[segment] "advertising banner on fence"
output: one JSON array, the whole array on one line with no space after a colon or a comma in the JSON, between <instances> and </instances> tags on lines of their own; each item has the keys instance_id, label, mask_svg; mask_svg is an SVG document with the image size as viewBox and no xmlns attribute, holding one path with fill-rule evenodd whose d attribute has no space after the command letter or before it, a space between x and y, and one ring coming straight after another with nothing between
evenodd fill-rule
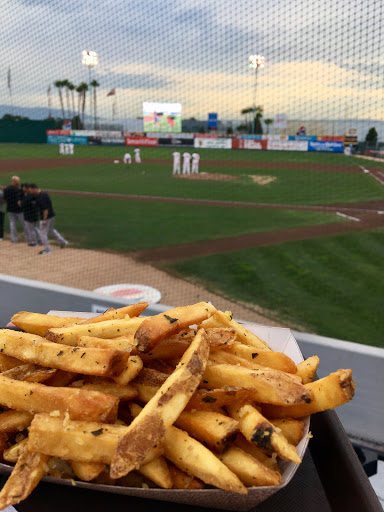
<instances>
[{"instance_id":1,"label":"advertising banner on fence","mask_svg":"<svg viewBox=\"0 0 384 512\"><path fill-rule=\"evenodd\" d=\"M241 136L242 139L260 140L267 140L268 136L267 135L253 134L246 134Z\"/></svg>"},{"instance_id":2,"label":"advertising banner on fence","mask_svg":"<svg viewBox=\"0 0 384 512\"><path fill-rule=\"evenodd\" d=\"M91 136L89 136L88 139L88 145L101 145L101 137Z\"/></svg>"},{"instance_id":3,"label":"advertising banner on fence","mask_svg":"<svg viewBox=\"0 0 384 512\"><path fill-rule=\"evenodd\" d=\"M344 141L344 136L327 135L323 135L321 136L317 136L317 140L320 141Z\"/></svg>"},{"instance_id":4,"label":"advertising banner on fence","mask_svg":"<svg viewBox=\"0 0 384 512\"><path fill-rule=\"evenodd\" d=\"M171 138L182 139L194 139L194 134L192 133L187 133L183 132L176 134L169 133L153 132L149 132L145 135L150 138L166 138L173 139ZM126 134L129 135L134 135L132 134Z\"/></svg>"},{"instance_id":5,"label":"advertising banner on fence","mask_svg":"<svg viewBox=\"0 0 384 512\"><path fill-rule=\"evenodd\" d=\"M267 140L260 140L240 139L232 139L232 149L241 149L262 150L266 150L267 148Z\"/></svg>"},{"instance_id":6,"label":"advertising banner on fence","mask_svg":"<svg viewBox=\"0 0 384 512\"><path fill-rule=\"evenodd\" d=\"M339 141L318 141L314 142L310 141L308 143L308 151L323 152L338 152L342 153L344 150L344 146L343 142Z\"/></svg>"},{"instance_id":7,"label":"advertising banner on fence","mask_svg":"<svg viewBox=\"0 0 384 512\"><path fill-rule=\"evenodd\" d=\"M46 135L64 135L69 136L71 135L71 131L69 130L46 130Z\"/></svg>"},{"instance_id":8,"label":"advertising banner on fence","mask_svg":"<svg viewBox=\"0 0 384 512\"><path fill-rule=\"evenodd\" d=\"M107 145L120 146L124 146L125 144L125 138L120 136L121 137L101 137L101 145Z\"/></svg>"},{"instance_id":9,"label":"advertising banner on fence","mask_svg":"<svg viewBox=\"0 0 384 512\"><path fill-rule=\"evenodd\" d=\"M158 146L158 139L156 138L144 137L132 137L126 136L125 139L125 145L128 146L149 146L151 147Z\"/></svg>"},{"instance_id":10,"label":"advertising banner on fence","mask_svg":"<svg viewBox=\"0 0 384 512\"><path fill-rule=\"evenodd\" d=\"M196 133L192 135L194 135L194 138L201 138L201 139L205 138L209 138L214 139L218 138L218 134L210 133L203 134L199 133Z\"/></svg>"},{"instance_id":11,"label":"advertising banner on fence","mask_svg":"<svg viewBox=\"0 0 384 512\"><path fill-rule=\"evenodd\" d=\"M190 138L186 138L174 137L170 138L166 137L164 138L160 138L159 137L158 142L160 146L166 145L171 146L193 146L194 144L194 140Z\"/></svg>"},{"instance_id":12,"label":"advertising banner on fence","mask_svg":"<svg viewBox=\"0 0 384 512\"><path fill-rule=\"evenodd\" d=\"M270 150L294 151L308 151L308 141L286 140L272 140L268 139L267 145L267 149Z\"/></svg>"},{"instance_id":13,"label":"advertising banner on fence","mask_svg":"<svg viewBox=\"0 0 384 512\"><path fill-rule=\"evenodd\" d=\"M290 135L288 138L288 140L301 140L312 141L316 141L317 139L317 137L316 136L300 135Z\"/></svg>"},{"instance_id":14,"label":"advertising banner on fence","mask_svg":"<svg viewBox=\"0 0 384 512\"><path fill-rule=\"evenodd\" d=\"M58 144L62 143L66 144L85 145L89 144L88 143L88 137L80 136L76 137L76 136L54 135L48 135L47 138L47 143L50 144Z\"/></svg>"},{"instance_id":15,"label":"advertising banner on fence","mask_svg":"<svg viewBox=\"0 0 384 512\"><path fill-rule=\"evenodd\" d=\"M194 139L194 147L199 148L204 148L231 149L232 147L232 139L222 138L213 139L211 138L200 138L200 137Z\"/></svg>"},{"instance_id":16,"label":"advertising banner on fence","mask_svg":"<svg viewBox=\"0 0 384 512\"><path fill-rule=\"evenodd\" d=\"M286 135L274 135L276 134L270 135L271 134L267 135L267 140L270 141L286 141L288 140L288 136Z\"/></svg>"},{"instance_id":17,"label":"advertising banner on fence","mask_svg":"<svg viewBox=\"0 0 384 512\"><path fill-rule=\"evenodd\" d=\"M70 135L75 136L87 136L85 137L92 136L98 136L98 135L97 131L93 130L71 130Z\"/></svg>"}]
</instances>

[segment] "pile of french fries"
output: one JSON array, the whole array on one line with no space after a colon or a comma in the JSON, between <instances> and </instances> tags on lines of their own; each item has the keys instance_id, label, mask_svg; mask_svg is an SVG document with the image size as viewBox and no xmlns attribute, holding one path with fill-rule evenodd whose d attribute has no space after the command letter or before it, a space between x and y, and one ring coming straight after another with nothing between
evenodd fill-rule
<instances>
[{"instance_id":1,"label":"pile of french fries","mask_svg":"<svg viewBox=\"0 0 384 512\"><path fill-rule=\"evenodd\" d=\"M314 356L297 365L285 354L271 351L263 341L233 319L231 313L218 311L209 303L202 303L176 308L152 317L140 316L148 304L142 303L111 310L91 319L61 317L25 312L16 313L11 320L20 330L0 329L0 450L3 462L15 464L13 471L0 493L0 509L17 504L29 495L44 475L115 485L183 489L200 489L211 486L245 495L249 486L277 486L281 479L279 460L301 463L295 448L303 436L303 417L346 403L353 397L355 387L351 370L339 370L322 379L312 382L320 359Z\"/></svg>"}]
</instances>

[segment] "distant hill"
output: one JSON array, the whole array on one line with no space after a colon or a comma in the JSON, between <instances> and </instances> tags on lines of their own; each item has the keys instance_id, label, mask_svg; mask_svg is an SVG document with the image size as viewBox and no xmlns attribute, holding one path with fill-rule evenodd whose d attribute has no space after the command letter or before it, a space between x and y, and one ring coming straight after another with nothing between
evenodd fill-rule
<instances>
[{"instance_id":1,"label":"distant hill","mask_svg":"<svg viewBox=\"0 0 384 512\"><path fill-rule=\"evenodd\" d=\"M48 118L48 111L47 107L26 107L6 105L0 105L0 118L7 114L17 115L30 118L32 120L40 120ZM52 109L51 112L52 117L57 118L61 118L62 114L61 109ZM85 113L85 119L89 119L91 117Z\"/></svg>"}]
</instances>

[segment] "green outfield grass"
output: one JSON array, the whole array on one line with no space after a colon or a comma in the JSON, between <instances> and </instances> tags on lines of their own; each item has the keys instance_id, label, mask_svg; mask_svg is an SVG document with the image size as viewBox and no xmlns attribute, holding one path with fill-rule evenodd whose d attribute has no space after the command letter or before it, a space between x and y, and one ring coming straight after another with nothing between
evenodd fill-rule
<instances>
[{"instance_id":1,"label":"green outfield grass","mask_svg":"<svg viewBox=\"0 0 384 512\"><path fill-rule=\"evenodd\" d=\"M295 211L233 208L177 204L154 202L129 201L94 198L78 198L52 195L56 218L56 227L71 241L71 245L82 248L103 249L110 249L118 251L132 251L140 249L172 245L204 240L235 236L243 234L335 222L341 222L341 218L333 214Z\"/></svg>"},{"instance_id":2,"label":"green outfield grass","mask_svg":"<svg viewBox=\"0 0 384 512\"><path fill-rule=\"evenodd\" d=\"M150 164L144 162L140 165L134 164L130 166L97 163L93 165L24 171L18 173L22 181L35 182L42 188L132 194L155 196L234 201L300 205L314 205L357 202L375 200L384 200L384 187L370 176L366 174L342 173L287 169L260 169L256 170L237 167L206 167L201 169L208 172L232 174L240 177L239 181L205 181L180 179L172 177L172 165ZM251 175L271 176L275 180L267 185L260 185L252 181ZM8 183L13 173L0 175L0 184Z\"/></svg>"},{"instance_id":3,"label":"green outfield grass","mask_svg":"<svg viewBox=\"0 0 384 512\"><path fill-rule=\"evenodd\" d=\"M384 347L382 332L382 312L384 300L384 290L381 275L384 258L384 229L317 239L285 243L277 246L263 247L186 260L165 267L186 278L203 283L210 290L229 298L260 306L274 312L276 318L290 326L298 326L318 334L375 346Z\"/></svg>"}]
</instances>

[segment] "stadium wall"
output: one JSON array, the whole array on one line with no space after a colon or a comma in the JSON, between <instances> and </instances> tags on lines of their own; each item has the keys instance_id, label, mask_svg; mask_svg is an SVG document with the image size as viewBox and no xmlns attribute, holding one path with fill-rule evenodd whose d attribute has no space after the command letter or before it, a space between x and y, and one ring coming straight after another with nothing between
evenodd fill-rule
<instances>
[{"instance_id":1,"label":"stadium wall","mask_svg":"<svg viewBox=\"0 0 384 512\"><path fill-rule=\"evenodd\" d=\"M55 127L55 120L45 120L41 121L25 119L25 120L22 119L18 121L5 119L0 119L0 143L46 143L46 134L47 130L53 130Z\"/></svg>"}]
</instances>

